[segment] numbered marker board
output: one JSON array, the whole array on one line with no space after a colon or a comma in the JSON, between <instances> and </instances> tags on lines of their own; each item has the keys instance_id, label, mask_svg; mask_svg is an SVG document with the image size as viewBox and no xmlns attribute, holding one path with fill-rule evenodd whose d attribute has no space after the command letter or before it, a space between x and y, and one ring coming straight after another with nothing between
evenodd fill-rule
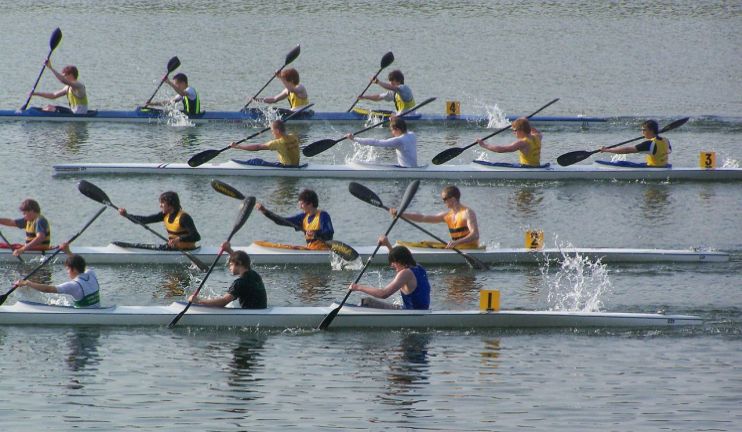
<instances>
[{"instance_id":1,"label":"numbered marker board","mask_svg":"<svg viewBox=\"0 0 742 432\"><path fill-rule=\"evenodd\" d=\"M544 245L544 235L543 231L539 230L529 230L525 232L525 249L542 249Z\"/></svg>"},{"instance_id":2,"label":"numbered marker board","mask_svg":"<svg viewBox=\"0 0 742 432\"><path fill-rule=\"evenodd\" d=\"M500 310L500 294L499 290L480 290L480 311L486 311L491 312Z\"/></svg>"},{"instance_id":3,"label":"numbered marker board","mask_svg":"<svg viewBox=\"0 0 742 432\"><path fill-rule=\"evenodd\" d=\"M699 160L699 164L701 168L708 169L712 169L716 168L716 152L700 152Z\"/></svg>"},{"instance_id":4,"label":"numbered marker board","mask_svg":"<svg viewBox=\"0 0 742 432\"><path fill-rule=\"evenodd\" d=\"M445 114L448 116L460 116L461 113L460 108L460 102L458 101L446 101L446 107Z\"/></svg>"}]
</instances>

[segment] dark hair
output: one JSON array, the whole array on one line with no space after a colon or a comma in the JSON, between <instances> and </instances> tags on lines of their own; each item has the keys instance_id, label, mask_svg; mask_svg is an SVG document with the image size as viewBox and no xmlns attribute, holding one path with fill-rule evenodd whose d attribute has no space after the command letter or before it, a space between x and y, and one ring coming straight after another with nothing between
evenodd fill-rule
<instances>
[{"instance_id":1,"label":"dark hair","mask_svg":"<svg viewBox=\"0 0 742 432\"><path fill-rule=\"evenodd\" d=\"M82 256L75 254L73 254L68 256L65 262L65 266L74 270L79 273L84 273L86 268L86 262Z\"/></svg>"},{"instance_id":2,"label":"dark hair","mask_svg":"<svg viewBox=\"0 0 742 432\"><path fill-rule=\"evenodd\" d=\"M405 120L399 117L393 117L390 121L390 125L391 127L399 130L404 133L408 132L407 131L407 126Z\"/></svg>"},{"instance_id":3,"label":"dark hair","mask_svg":"<svg viewBox=\"0 0 742 432\"><path fill-rule=\"evenodd\" d=\"M654 135L657 135L659 130L658 123L654 120L648 120L644 122L643 122L641 126L642 128L646 128L653 132Z\"/></svg>"},{"instance_id":4,"label":"dark hair","mask_svg":"<svg viewBox=\"0 0 742 432\"><path fill-rule=\"evenodd\" d=\"M173 76L173 78L174 81L179 81L185 83L187 86L188 84L188 79L186 75L182 73L179 73Z\"/></svg>"},{"instance_id":5,"label":"dark hair","mask_svg":"<svg viewBox=\"0 0 742 432\"><path fill-rule=\"evenodd\" d=\"M294 84L294 85L298 85L300 82L300 78L299 74L297 70L293 68L289 68L284 70L281 72L281 77Z\"/></svg>"},{"instance_id":6,"label":"dark hair","mask_svg":"<svg viewBox=\"0 0 742 432\"><path fill-rule=\"evenodd\" d=\"M388 259L389 263L396 263L401 264L408 267L413 267L417 265L410 251L407 247L403 246L396 246L391 249L388 255Z\"/></svg>"},{"instance_id":7,"label":"dark hair","mask_svg":"<svg viewBox=\"0 0 742 432\"><path fill-rule=\"evenodd\" d=\"M40 213L40 206L37 201L36 201L32 199L25 199L20 205L19 209L22 211L33 211L37 213Z\"/></svg>"},{"instance_id":8,"label":"dark hair","mask_svg":"<svg viewBox=\"0 0 742 432\"><path fill-rule=\"evenodd\" d=\"M389 72L388 76L388 80L391 81L395 81L401 83L399 84L404 84L404 76L403 74L399 69Z\"/></svg>"},{"instance_id":9,"label":"dark hair","mask_svg":"<svg viewBox=\"0 0 742 432\"><path fill-rule=\"evenodd\" d=\"M282 120L278 119L273 121L272 124L276 129L282 133L285 133L286 131L285 124Z\"/></svg>"},{"instance_id":10,"label":"dark hair","mask_svg":"<svg viewBox=\"0 0 742 432\"><path fill-rule=\"evenodd\" d=\"M62 70L62 75L69 74L71 74L76 80L78 77L78 70L75 66L71 65L67 65L69 66L65 66Z\"/></svg>"},{"instance_id":11,"label":"dark hair","mask_svg":"<svg viewBox=\"0 0 742 432\"><path fill-rule=\"evenodd\" d=\"M181 207L178 194L172 191L167 191L160 194L159 201L169 204L173 208L175 213L180 212Z\"/></svg>"},{"instance_id":12,"label":"dark hair","mask_svg":"<svg viewBox=\"0 0 742 432\"><path fill-rule=\"evenodd\" d=\"M229 262L234 264L239 265L249 270L251 262L249 255L245 252L240 250L234 252L230 255Z\"/></svg>"},{"instance_id":13,"label":"dark hair","mask_svg":"<svg viewBox=\"0 0 742 432\"><path fill-rule=\"evenodd\" d=\"M298 195L298 200L313 205L315 208L319 206L318 196L315 191L309 189L305 189Z\"/></svg>"},{"instance_id":14,"label":"dark hair","mask_svg":"<svg viewBox=\"0 0 742 432\"><path fill-rule=\"evenodd\" d=\"M442 190L442 194L446 197L453 197L457 199L458 200L460 200L461 195L460 191L457 186L452 185L448 185Z\"/></svg>"}]
</instances>

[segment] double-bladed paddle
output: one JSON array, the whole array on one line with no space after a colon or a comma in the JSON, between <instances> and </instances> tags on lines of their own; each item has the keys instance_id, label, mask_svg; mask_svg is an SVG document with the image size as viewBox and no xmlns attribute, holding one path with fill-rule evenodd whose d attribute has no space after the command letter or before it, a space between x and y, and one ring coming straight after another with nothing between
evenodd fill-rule
<instances>
[{"instance_id":1,"label":"double-bladed paddle","mask_svg":"<svg viewBox=\"0 0 742 432\"><path fill-rule=\"evenodd\" d=\"M336 140L330 139L319 140L311 143L302 149L303 156L311 157L315 156L331 148L336 144L348 138L344 136ZM416 105L416 106L395 115L397 117L402 117L437 99L432 97ZM357 135L374 128L387 123L390 121L391 117L383 120L384 121L379 122L353 133L353 135Z\"/></svg>"},{"instance_id":2,"label":"double-bladed paddle","mask_svg":"<svg viewBox=\"0 0 742 432\"><path fill-rule=\"evenodd\" d=\"M336 240L326 240L325 242L330 248L330 250L340 256L344 261L353 261L357 259L359 255L357 251L349 245ZM236 189L225 183L215 179L211 181L212 187L217 191L227 196L237 199L244 199L244 195ZM281 222L285 226L294 227L292 228L301 230L301 228L284 218L278 215L272 213L272 218Z\"/></svg>"},{"instance_id":3,"label":"double-bladed paddle","mask_svg":"<svg viewBox=\"0 0 742 432\"><path fill-rule=\"evenodd\" d=\"M104 206L98 210L94 216L75 234L66 243L71 243L79 237L107 208ZM41 268L63 250L59 248L48 256L37 266L22 279L26 280L32 276ZM4 303L9 295L18 287L15 286L0 297L0 306ZM82 186L82 181L78 185L78 189L82 192L83 184Z\"/></svg>"},{"instance_id":4,"label":"double-bladed paddle","mask_svg":"<svg viewBox=\"0 0 742 432\"><path fill-rule=\"evenodd\" d=\"M256 198L251 196L242 201L239 214L231 231L227 239L227 242L231 241L232 237L236 234L245 223L249 216L256 202ZM193 295L197 296L222 255L223 251L221 249L209 268L207 273L204 277ZM189 301L182 311L169 323L168 328L173 328L191 306L193 302Z\"/></svg>"},{"instance_id":5,"label":"double-bladed paddle","mask_svg":"<svg viewBox=\"0 0 742 432\"><path fill-rule=\"evenodd\" d=\"M266 83L256 94L249 99L242 109L244 112L252 102L272 81L287 65L291 63L299 56L300 52L300 45L298 45L293 49L286 55L284 64Z\"/></svg>"},{"instance_id":6,"label":"double-bladed paddle","mask_svg":"<svg viewBox=\"0 0 742 432\"><path fill-rule=\"evenodd\" d=\"M411 202L419 186L420 180L415 180L409 184L402 199L396 216L395 216L383 236L387 236L393 227ZM327 329L339 312L349 297L352 291L348 290L345 296L339 305L335 308L323 319L318 328L321 330ZM380 248L381 244L379 242L375 249L355 280L353 284L358 283L364 273Z\"/></svg>"},{"instance_id":7,"label":"double-bladed paddle","mask_svg":"<svg viewBox=\"0 0 742 432\"><path fill-rule=\"evenodd\" d=\"M586 159L592 155L601 151L603 148L591 151L574 151L563 154L557 158L557 161L560 166L569 166ZM687 117L675 121L669 124L660 130L659 130L658 134L672 130L685 124L690 119ZM643 138L643 136L624 141L616 144L605 147L606 148L612 148L639 140Z\"/></svg>"},{"instance_id":8,"label":"double-bladed paddle","mask_svg":"<svg viewBox=\"0 0 742 432\"><path fill-rule=\"evenodd\" d=\"M20 109L22 111L26 109L46 67L46 64L49 60L54 50L59 44L62 38L62 33L60 29L56 28L51 35L49 45L50 45L50 49L45 61L31 90L28 95L27 99L23 105Z\"/></svg>"},{"instance_id":9,"label":"double-bladed paddle","mask_svg":"<svg viewBox=\"0 0 742 432\"><path fill-rule=\"evenodd\" d=\"M460 147L455 147L447 149L437 154L432 160L432 164L439 165L445 163L451 160L478 143L478 141L474 141L473 143L462 148ZM525 118L530 118L556 102L560 99L556 98L529 115ZM485 140L511 128L510 124L480 139Z\"/></svg>"},{"instance_id":10,"label":"double-bladed paddle","mask_svg":"<svg viewBox=\"0 0 742 432\"><path fill-rule=\"evenodd\" d=\"M0 230L0 238L7 244L11 251L12 253L12 249L11 244L7 238L4 235ZM21 263L25 263L21 256L16 256L16 257Z\"/></svg>"},{"instance_id":11,"label":"double-bladed paddle","mask_svg":"<svg viewBox=\"0 0 742 432\"><path fill-rule=\"evenodd\" d=\"M105 192L97 186L85 180L81 180L78 187L81 193L91 199L104 205L112 208L118 211L119 208L111 202L109 198ZM176 250L184 255L200 269L205 272L208 268L208 266L196 257L185 250ZM159 238L167 242L169 240L146 225L127 214L124 216L132 222L141 226Z\"/></svg>"},{"instance_id":12,"label":"double-bladed paddle","mask_svg":"<svg viewBox=\"0 0 742 432\"><path fill-rule=\"evenodd\" d=\"M370 87L381 72L384 69L390 65L394 60L394 54L390 51L385 54L382 58L380 62L380 67L379 69L359 96L356 98L354 102L347 111L348 113L353 109L360 99Z\"/></svg>"},{"instance_id":13,"label":"double-bladed paddle","mask_svg":"<svg viewBox=\"0 0 742 432\"><path fill-rule=\"evenodd\" d=\"M371 205L388 211L389 209L382 202L379 196L365 186L355 182L351 182L349 185L349 190L352 195L361 200ZM453 247L452 249L463 257L468 265L472 268L480 270L488 270L489 268L485 263L475 257L471 256L457 248ZM448 243L437 236L414 222L402 216L400 218L411 225L445 245Z\"/></svg>"},{"instance_id":14,"label":"double-bladed paddle","mask_svg":"<svg viewBox=\"0 0 742 432\"><path fill-rule=\"evenodd\" d=\"M142 107L145 107L150 104L152 100L155 96L167 78L169 74L179 67L181 63L177 56L173 56L168 62L167 65L167 71L161 80L159 84L153 93L145 103Z\"/></svg>"},{"instance_id":15,"label":"double-bladed paddle","mask_svg":"<svg viewBox=\"0 0 742 432\"><path fill-rule=\"evenodd\" d=\"M223 152L231 148L231 144L219 150L211 149L200 152L190 158L187 163L192 167L197 167L213 159ZM292 113L281 120L285 122L299 115L299 114L313 106L315 104L309 104ZM255 137L271 129L271 127L269 126L251 135L236 142L238 144L239 144Z\"/></svg>"}]
</instances>

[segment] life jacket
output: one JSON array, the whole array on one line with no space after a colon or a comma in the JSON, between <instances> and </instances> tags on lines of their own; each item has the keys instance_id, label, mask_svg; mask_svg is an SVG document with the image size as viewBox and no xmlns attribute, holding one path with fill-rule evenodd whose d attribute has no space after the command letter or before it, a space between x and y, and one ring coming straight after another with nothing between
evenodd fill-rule
<instances>
[{"instance_id":1,"label":"life jacket","mask_svg":"<svg viewBox=\"0 0 742 432\"><path fill-rule=\"evenodd\" d=\"M83 98L78 97L74 94L72 86L68 86L67 94L66 94L68 102L70 108L73 112L77 112L77 107L85 107L86 112L88 104L87 92Z\"/></svg>"},{"instance_id":2,"label":"life jacket","mask_svg":"<svg viewBox=\"0 0 742 432\"><path fill-rule=\"evenodd\" d=\"M672 151L670 143L667 139L658 136L649 140L652 142L646 161L648 166L663 167L667 165L669 161L669 155Z\"/></svg>"},{"instance_id":3,"label":"life jacket","mask_svg":"<svg viewBox=\"0 0 742 432\"><path fill-rule=\"evenodd\" d=\"M196 96L195 100L191 101L187 96L183 96L182 100L184 113L188 115L195 115L201 113L200 102L200 97L197 91L193 89Z\"/></svg>"},{"instance_id":4,"label":"life jacket","mask_svg":"<svg viewBox=\"0 0 742 432\"><path fill-rule=\"evenodd\" d=\"M540 165L541 140L538 136L530 135L523 139L528 142L529 146L527 153L522 150L519 151L519 161L521 165L538 166Z\"/></svg>"},{"instance_id":5,"label":"life jacket","mask_svg":"<svg viewBox=\"0 0 742 432\"><path fill-rule=\"evenodd\" d=\"M26 221L25 229L26 239L27 244L34 240L37 234L36 227L36 222L40 219L47 220L42 216L38 214L37 218L31 221ZM51 242L51 229L47 221L48 232L43 242L36 245L35 249L40 250L45 250L50 248Z\"/></svg>"},{"instance_id":6,"label":"life jacket","mask_svg":"<svg viewBox=\"0 0 742 432\"><path fill-rule=\"evenodd\" d=\"M462 205L458 212L456 212L452 209L444 216L444 220L448 226L452 240L457 240L465 237L470 234L470 232L463 214L469 209ZM460 249L471 249L478 248L479 246L478 240L457 245L456 247Z\"/></svg>"},{"instance_id":7,"label":"life jacket","mask_svg":"<svg viewBox=\"0 0 742 432\"><path fill-rule=\"evenodd\" d=\"M80 287L83 294L83 297L79 300L74 300L74 307L78 308L93 307L93 306L97 307L100 303L99 285L96 276L91 272L86 272L77 276L74 280Z\"/></svg>"},{"instance_id":8,"label":"life jacket","mask_svg":"<svg viewBox=\"0 0 742 432\"><path fill-rule=\"evenodd\" d=\"M414 266L416 267L409 267L416 279L417 283L416 289L410 294L401 293L404 306L404 309L408 309L425 310L430 308L430 293L431 289L425 269L419 265Z\"/></svg>"},{"instance_id":9,"label":"life jacket","mask_svg":"<svg viewBox=\"0 0 742 432\"><path fill-rule=\"evenodd\" d=\"M186 235L190 233L187 229L183 228L180 223L181 217L185 214L181 208L173 219L173 221L169 223L170 214L164 215L163 222L168 233L168 239L176 239L181 236ZM192 249L196 247L196 242L180 242L180 249Z\"/></svg>"},{"instance_id":10,"label":"life jacket","mask_svg":"<svg viewBox=\"0 0 742 432\"><path fill-rule=\"evenodd\" d=\"M305 238L308 248L312 250L328 250L329 246L323 241L315 239L312 233L314 231L319 231L321 227L320 219L323 212L319 209L313 214L306 214L302 221L302 227L305 234ZM313 219L310 221L310 216Z\"/></svg>"},{"instance_id":11,"label":"life jacket","mask_svg":"<svg viewBox=\"0 0 742 432\"><path fill-rule=\"evenodd\" d=\"M288 100L291 110L296 109L305 106L309 104L309 100L307 96L307 98L300 98L297 94L293 92L289 92L288 95Z\"/></svg>"},{"instance_id":12,"label":"life jacket","mask_svg":"<svg viewBox=\"0 0 742 432\"><path fill-rule=\"evenodd\" d=\"M399 92L395 92L394 100L395 108L398 113L412 108L416 106L415 102L414 97L408 101L404 101L401 96Z\"/></svg>"}]
</instances>

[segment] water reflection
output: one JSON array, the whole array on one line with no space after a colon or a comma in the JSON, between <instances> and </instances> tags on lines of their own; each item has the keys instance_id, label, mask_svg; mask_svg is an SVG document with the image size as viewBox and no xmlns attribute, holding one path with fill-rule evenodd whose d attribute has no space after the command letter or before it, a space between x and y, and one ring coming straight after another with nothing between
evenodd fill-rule
<instances>
[{"instance_id":1,"label":"water reflection","mask_svg":"<svg viewBox=\"0 0 742 432\"><path fill-rule=\"evenodd\" d=\"M300 274L295 294L295 297L299 299L302 304L315 304L326 299L328 294L330 291L329 287L331 280L330 274L326 271L315 273L304 271Z\"/></svg>"},{"instance_id":2,"label":"water reflection","mask_svg":"<svg viewBox=\"0 0 742 432\"><path fill-rule=\"evenodd\" d=\"M254 400L258 398L260 393L258 389L261 379L256 377L256 373L262 368L263 352L263 348L268 336L264 334L252 334L241 336L237 344L232 351L232 358L228 365L228 385L240 390L240 395L239 399L245 401Z\"/></svg>"},{"instance_id":3,"label":"water reflection","mask_svg":"<svg viewBox=\"0 0 742 432\"><path fill-rule=\"evenodd\" d=\"M497 337L492 339L484 339L482 351L480 353L480 362L482 366L480 373L484 375L495 374L491 369L496 369L499 365L500 352L501 348L501 340Z\"/></svg>"},{"instance_id":4,"label":"water reflection","mask_svg":"<svg viewBox=\"0 0 742 432\"><path fill-rule=\"evenodd\" d=\"M419 393L420 386L429 383L429 372L428 347L431 337L428 333L409 333L403 335L396 350L391 353L386 360L388 364L386 390L387 402L397 405L412 405L423 400L409 397Z\"/></svg>"},{"instance_id":5,"label":"water reflection","mask_svg":"<svg viewBox=\"0 0 742 432\"><path fill-rule=\"evenodd\" d=\"M61 143L65 149L71 154L79 154L81 149L81 144L87 143L89 139L88 126L88 122L70 122L65 124L65 138Z\"/></svg>"},{"instance_id":6,"label":"water reflection","mask_svg":"<svg viewBox=\"0 0 742 432\"><path fill-rule=\"evenodd\" d=\"M168 267L163 273L162 279L153 293L153 298L179 298L184 296L186 292L189 292L191 285L195 280L192 274L187 267L179 266L175 267Z\"/></svg>"},{"instance_id":7,"label":"water reflection","mask_svg":"<svg viewBox=\"0 0 742 432\"><path fill-rule=\"evenodd\" d=\"M657 185L653 184L647 186L644 193L644 200L641 206L642 212L646 218L664 218L668 213L671 202L670 197L669 188L663 185Z\"/></svg>"},{"instance_id":8,"label":"water reflection","mask_svg":"<svg viewBox=\"0 0 742 432\"><path fill-rule=\"evenodd\" d=\"M75 328L69 333L67 343L69 350L65 362L69 369L73 372L95 371L100 361L100 356L98 352L98 348L100 343L100 329L92 327L90 328ZM70 381L67 385L67 389L80 389L85 386L78 380L79 374L74 374L70 377Z\"/></svg>"},{"instance_id":9,"label":"water reflection","mask_svg":"<svg viewBox=\"0 0 742 432\"><path fill-rule=\"evenodd\" d=\"M440 277L440 281L436 283L439 291L445 292L445 296L446 302L462 305L470 306L478 302L479 291L483 288L483 284L477 281L475 273L471 271L448 273Z\"/></svg>"},{"instance_id":10,"label":"water reflection","mask_svg":"<svg viewBox=\"0 0 742 432\"><path fill-rule=\"evenodd\" d=\"M511 211L514 212L514 216L518 218L523 217L535 217L539 215L542 210L541 205L544 198L543 191L532 186L518 188L508 199L508 206Z\"/></svg>"}]
</instances>

